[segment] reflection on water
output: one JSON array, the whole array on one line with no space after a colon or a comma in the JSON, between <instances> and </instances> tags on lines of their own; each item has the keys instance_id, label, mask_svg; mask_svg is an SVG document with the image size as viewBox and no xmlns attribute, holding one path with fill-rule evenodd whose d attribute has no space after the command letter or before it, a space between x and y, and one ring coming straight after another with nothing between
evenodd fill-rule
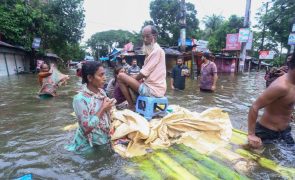
<instances>
[{"instance_id":1,"label":"reflection on water","mask_svg":"<svg viewBox=\"0 0 295 180\"><path fill-rule=\"evenodd\" d=\"M20 76L0 77L0 177L9 178L16 177L28 173L33 173L35 178L74 179L110 178L114 179L132 179L125 167L131 167L132 163L119 157L105 150L98 150L93 154L85 156L77 155L64 150L64 145L70 142L74 132L63 132L63 127L74 122L70 114L72 111L72 97L76 94L76 90L81 86L78 77L72 76L68 85L58 90L58 97L47 100L41 100L37 98L38 85L36 75L22 75ZM253 72L251 75L247 74L236 76L232 74L219 75L218 84L216 93L203 93L198 90L197 80L186 80L186 89L183 91L173 91L168 87L167 95L171 104L178 104L191 110L200 112L210 107L219 107L229 113L233 126L240 129L246 130L247 126L247 113L250 105L262 91L265 86L262 73ZM289 150L282 147L277 148L268 148L265 152L267 156L283 165L291 167L295 167L294 161L295 159L294 150ZM277 177L273 172L252 174L253 178L272 177ZM137 177L141 175L133 174Z\"/></svg>"}]
</instances>

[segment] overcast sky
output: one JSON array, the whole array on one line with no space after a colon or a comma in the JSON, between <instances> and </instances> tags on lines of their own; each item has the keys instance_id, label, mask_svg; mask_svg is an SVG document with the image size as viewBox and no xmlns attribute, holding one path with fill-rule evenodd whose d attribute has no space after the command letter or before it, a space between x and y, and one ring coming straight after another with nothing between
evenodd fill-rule
<instances>
[{"instance_id":1,"label":"overcast sky","mask_svg":"<svg viewBox=\"0 0 295 180\"><path fill-rule=\"evenodd\" d=\"M105 31L110 30L117 30L119 29L139 32L145 20L150 20L149 9L150 0L85 0L84 4L85 14L85 21L86 25L85 29L84 36L82 43L84 42L97 32ZM186 0L186 1L194 4L197 11L197 17L201 22L204 16L209 15L215 14L224 16L226 18L233 14L240 16L244 16L246 4L246 0ZM265 0L252 0L251 5L251 19L252 25L255 24L255 15L257 11ZM200 24L201 29L204 25Z\"/></svg>"}]
</instances>

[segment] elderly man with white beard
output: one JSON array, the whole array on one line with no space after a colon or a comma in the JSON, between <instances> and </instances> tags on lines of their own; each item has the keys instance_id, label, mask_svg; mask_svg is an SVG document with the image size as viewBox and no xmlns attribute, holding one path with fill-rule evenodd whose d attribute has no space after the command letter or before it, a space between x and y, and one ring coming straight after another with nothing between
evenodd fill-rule
<instances>
[{"instance_id":1,"label":"elderly man with white beard","mask_svg":"<svg viewBox=\"0 0 295 180\"><path fill-rule=\"evenodd\" d=\"M145 59L144 64L138 75L134 77L129 76L123 72L118 75L118 80L119 86L128 103L130 109L134 110L134 104L135 104L132 100L129 90L129 88L136 92L141 96L158 97L162 97L165 95L167 86L166 85L166 73L165 54L163 50L156 41L158 33L156 27L149 25L142 28L143 47L143 51L146 56Z\"/></svg>"}]
</instances>

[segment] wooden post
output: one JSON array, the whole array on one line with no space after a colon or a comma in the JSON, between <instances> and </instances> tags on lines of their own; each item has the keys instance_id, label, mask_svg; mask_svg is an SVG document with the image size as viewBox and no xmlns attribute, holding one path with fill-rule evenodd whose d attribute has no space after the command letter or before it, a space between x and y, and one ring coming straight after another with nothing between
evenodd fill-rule
<instances>
[{"instance_id":1,"label":"wooden post","mask_svg":"<svg viewBox=\"0 0 295 180\"><path fill-rule=\"evenodd\" d=\"M194 79L195 75L194 66L195 62L194 64L194 56L193 51L191 51L192 57L192 58L191 62L192 60L191 65L191 79Z\"/></svg>"},{"instance_id":2,"label":"wooden post","mask_svg":"<svg viewBox=\"0 0 295 180\"><path fill-rule=\"evenodd\" d=\"M9 73L8 66L6 58L6 53L3 53L6 66L7 73L8 77L10 74Z\"/></svg>"},{"instance_id":3,"label":"wooden post","mask_svg":"<svg viewBox=\"0 0 295 180\"><path fill-rule=\"evenodd\" d=\"M251 65L252 60L253 59L249 60L248 64L249 62L248 67L248 71L250 74Z\"/></svg>"},{"instance_id":4,"label":"wooden post","mask_svg":"<svg viewBox=\"0 0 295 180\"><path fill-rule=\"evenodd\" d=\"M14 58L16 69L16 73L18 74L19 73L18 70L16 59L15 54L14 52L13 56L14 54Z\"/></svg>"}]
</instances>

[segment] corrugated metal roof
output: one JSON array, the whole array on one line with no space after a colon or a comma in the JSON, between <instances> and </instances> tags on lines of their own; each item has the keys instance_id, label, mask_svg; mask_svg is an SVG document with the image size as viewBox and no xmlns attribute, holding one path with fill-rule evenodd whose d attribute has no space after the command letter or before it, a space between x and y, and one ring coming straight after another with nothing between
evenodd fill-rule
<instances>
[{"instance_id":1,"label":"corrugated metal roof","mask_svg":"<svg viewBox=\"0 0 295 180\"><path fill-rule=\"evenodd\" d=\"M183 54L179 51L171 48L168 48L162 47L166 55L174 55L179 56L177 55L181 55Z\"/></svg>"},{"instance_id":2,"label":"corrugated metal roof","mask_svg":"<svg viewBox=\"0 0 295 180\"><path fill-rule=\"evenodd\" d=\"M0 41L0 45L3 46L7 47L11 47L16 48L14 46L9 44L2 41Z\"/></svg>"},{"instance_id":3,"label":"corrugated metal roof","mask_svg":"<svg viewBox=\"0 0 295 180\"><path fill-rule=\"evenodd\" d=\"M46 56L49 57L53 57L59 59L60 59L60 57L53 53L46 53L45 57Z\"/></svg>"}]
</instances>

